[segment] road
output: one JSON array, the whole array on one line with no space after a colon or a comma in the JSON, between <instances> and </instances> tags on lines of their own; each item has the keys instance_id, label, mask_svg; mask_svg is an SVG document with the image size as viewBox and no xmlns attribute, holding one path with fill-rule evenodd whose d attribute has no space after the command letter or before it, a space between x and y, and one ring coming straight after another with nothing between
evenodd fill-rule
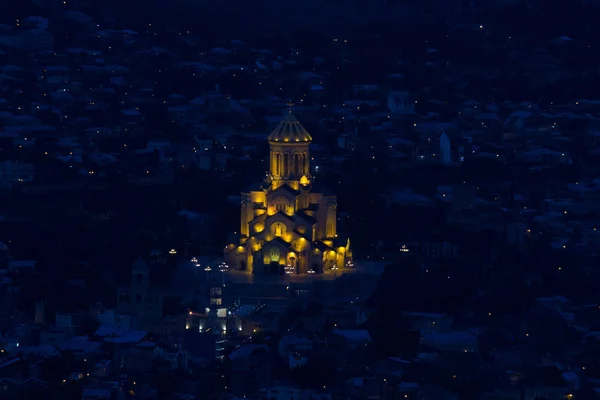
<instances>
[{"instance_id":1,"label":"road","mask_svg":"<svg viewBox=\"0 0 600 400\"><path fill-rule=\"evenodd\" d=\"M306 274L298 275L292 274L276 276L270 276L250 274L244 272L234 271L229 271L225 273L225 283L249 283L272 284L284 284L288 283L307 284L321 280L326 281L330 281L340 277L341 273L334 274L333 272L329 271L323 274Z\"/></svg>"}]
</instances>

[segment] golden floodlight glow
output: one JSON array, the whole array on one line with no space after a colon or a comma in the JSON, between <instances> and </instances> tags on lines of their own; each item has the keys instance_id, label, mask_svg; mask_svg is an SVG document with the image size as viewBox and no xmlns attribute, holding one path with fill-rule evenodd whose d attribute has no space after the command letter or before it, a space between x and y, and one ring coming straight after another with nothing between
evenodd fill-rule
<instances>
[{"instance_id":1,"label":"golden floodlight glow","mask_svg":"<svg viewBox=\"0 0 600 400\"><path fill-rule=\"evenodd\" d=\"M338 234L337 197L326 189L319 190L312 176L310 148L312 137L293 114L290 103L288 112L268 137L269 149L269 168L262 181L250 190L241 193L240 210L240 229L224 249L225 262L229 267L228 271L241 271L258 274L313 274L354 267L349 240ZM319 171L319 167L314 165L314 171Z\"/></svg>"}]
</instances>

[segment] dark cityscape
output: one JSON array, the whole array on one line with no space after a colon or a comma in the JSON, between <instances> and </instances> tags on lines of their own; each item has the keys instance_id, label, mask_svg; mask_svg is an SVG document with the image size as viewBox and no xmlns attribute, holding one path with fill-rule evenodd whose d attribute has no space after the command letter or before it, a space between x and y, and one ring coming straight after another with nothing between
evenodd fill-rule
<instances>
[{"instance_id":1,"label":"dark cityscape","mask_svg":"<svg viewBox=\"0 0 600 400\"><path fill-rule=\"evenodd\" d=\"M0 400L600 400L600 76L600 2L596 0L551 1L531 0L308 0L300 2L222 0L6 0L0 3Z\"/></svg>"}]
</instances>

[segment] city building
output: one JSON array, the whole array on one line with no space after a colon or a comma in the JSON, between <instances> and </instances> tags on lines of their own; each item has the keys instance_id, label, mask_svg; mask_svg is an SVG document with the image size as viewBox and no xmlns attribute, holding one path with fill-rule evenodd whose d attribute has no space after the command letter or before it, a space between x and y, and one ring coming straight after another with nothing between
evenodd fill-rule
<instances>
[{"instance_id":1,"label":"city building","mask_svg":"<svg viewBox=\"0 0 600 400\"><path fill-rule=\"evenodd\" d=\"M161 321L163 314L164 294L162 290L151 285L150 274L150 266L145 260L140 257L133 264L131 268L131 284L127 287L123 287L118 290L117 303L117 309L122 312L129 313L138 317L138 326L144 329L153 327Z\"/></svg>"},{"instance_id":2,"label":"city building","mask_svg":"<svg viewBox=\"0 0 600 400\"><path fill-rule=\"evenodd\" d=\"M337 196L316 184L310 172L310 145L313 139L292 113L290 108L289 112L268 137L270 149L270 170L262 183L241 194L241 225L239 234L225 247L225 257L229 265L234 269L256 274L311 273L319 273L329 269L342 268L350 262L352 256L349 239L344 240L337 234Z\"/></svg>"}]
</instances>

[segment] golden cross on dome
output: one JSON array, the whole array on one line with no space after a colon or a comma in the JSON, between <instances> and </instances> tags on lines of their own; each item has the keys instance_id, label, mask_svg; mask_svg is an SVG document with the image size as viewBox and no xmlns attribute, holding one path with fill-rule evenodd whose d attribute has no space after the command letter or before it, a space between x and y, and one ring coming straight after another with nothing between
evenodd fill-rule
<instances>
[{"instance_id":1,"label":"golden cross on dome","mask_svg":"<svg viewBox=\"0 0 600 400\"><path fill-rule=\"evenodd\" d=\"M293 102L289 101L287 104L287 105L289 108L289 113L292 113L292 109L295 104Z\"/></svg>"}]
</instances>

